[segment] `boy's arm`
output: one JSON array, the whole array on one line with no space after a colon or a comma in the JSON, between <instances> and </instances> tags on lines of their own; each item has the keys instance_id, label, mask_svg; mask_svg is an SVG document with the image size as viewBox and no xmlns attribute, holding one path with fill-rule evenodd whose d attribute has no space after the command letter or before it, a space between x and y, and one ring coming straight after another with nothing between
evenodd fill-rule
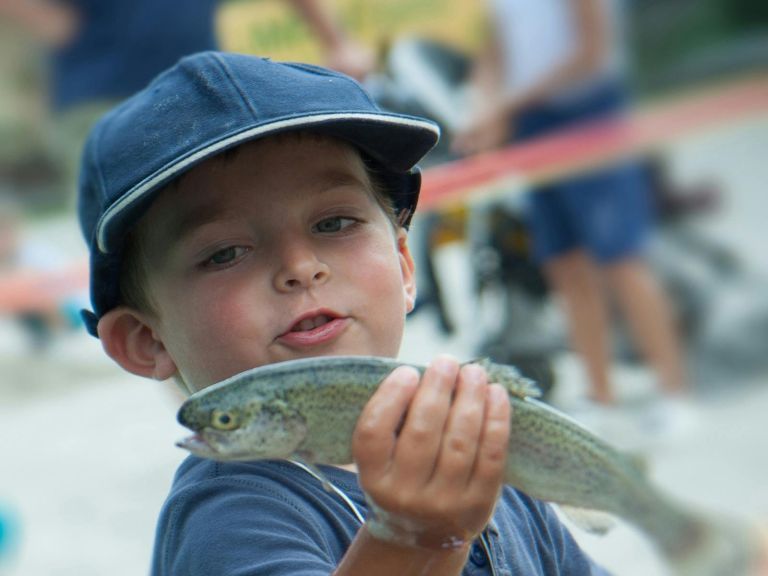
<instances>
[{"instance_id":1,"label":"boy's arm","mask_svg":"<svg viewBox=\"0 0 768 576\"><path fill-rule=\"evenodd\" d=\"M360 80L374 69L374 57L370 50L348 37L326 4L325 0L289 0L294 8L302 17L320 41L326 52L326 65Z\"/></svg>"},{"instance_id":2,"label":"boy's arm","mask_svg":"<svg viewBox=\"0 0 768 576\"><path fill-rule=\"evenodd\" d=\"M503 483L510 424L510 406L506 392L498 385L488 385L484 370L477 366L460 367L455 360L441 356L430 365L421 380L415 370L405 367L396 370L383 382L361 415L353 439L353 451L358 468L360 484L377 510L358 534L335 572L335 576L364 575L459 575L465 563L471 543L484 529L492 514Z\"/></svg>"},{"instance_id":3,"label":"boy's arm","mask_svg":"<svg viewBox=\"0 0 768 576\"><path fill-rule=\"evenodd\" d=\"M333 576L363 575L368 576L390 576L394 574L405 576L426 576L433 575L446 576L459 575L467 561L469 550L469 545L450 550L434 550L410 547L383 541L372 536L364 526L358 533Z\"/></svg>"}]
</instances>

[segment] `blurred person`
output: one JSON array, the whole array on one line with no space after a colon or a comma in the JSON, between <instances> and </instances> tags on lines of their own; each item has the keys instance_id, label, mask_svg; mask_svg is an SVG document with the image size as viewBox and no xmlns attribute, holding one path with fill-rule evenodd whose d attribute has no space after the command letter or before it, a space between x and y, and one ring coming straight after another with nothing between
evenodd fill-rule
<instances>
[{"instance_id":1,"label":"blurred person","mask_svg":"<svg viewBox=\"0 0 768 576\"><path fill-rule=\"evenodd\" d=\"M60 159L67 188L63 194L74 192L81 148L87 134L94 121L113 105L144 87L152 78L187 54L219 48L214 23L219 0L45 0L0 0L0 18L11 19L24 27L50 48L49 98L54 115L52 138L53 153ZM326 0L286 0L304 20L323 46L328 65L359 79L372 69L374 61L371 51L350 38L339 25Z\"/></svg>"},{"instance_id":2,"label":"blurred person","mask_svg":"<svg viewBox=\"0 0 768 576\"><path fill-rule=\"evenodd\" d=\"M572 347L583 359L590 382L588 407L616 407L618 398L610 380L609 303L604 290L614 296L635 344L657 376L665 401L655 403L651 418L671 424L673 414L681 420L687 412L688 385L682 349L667 296L643 257L644 245L652 229L652 205L645 175L638 165L628 162L570 177L533 191L529 198L528 212L532 233L534 258L539 262L561 303L568 322ZM613 0L489 0L490 39L473 72L472 84L477 99L468 123L455 135L454 150L467 155L493 149L513 141L529 139L590 121L620 116L627 104L619 4Z\"/></svg>"}]
</instances>

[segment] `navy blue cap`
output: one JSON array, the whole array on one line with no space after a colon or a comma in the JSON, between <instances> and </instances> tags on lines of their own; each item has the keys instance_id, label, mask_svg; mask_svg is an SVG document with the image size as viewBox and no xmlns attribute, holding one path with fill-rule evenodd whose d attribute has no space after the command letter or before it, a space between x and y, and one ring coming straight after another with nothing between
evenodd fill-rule
<instances>
[{"instance_id":1,"label":"navy blue cap","mask_svg":"<svg viewBox=\"0 0 768 576\"><path fill-rule=\"evenodd\" d=\"M92 129L83 151L77 213L91 256L90 286L93 312L82 312L89 332L95 337L98 318L119 304L119 278L125 234L145 212L161 188L198 163L240 143L282 132L308 130L333 136L351 143L376 162L387 180L396 209L410 218L418 199L421 178L415 164L436 144L440 131L433 121L382 111L356 81L340 73L307 64L281 63L246 55L220 52L205 52L185 57L146 87L101 118Z\"/></svg>"}]
</instances>

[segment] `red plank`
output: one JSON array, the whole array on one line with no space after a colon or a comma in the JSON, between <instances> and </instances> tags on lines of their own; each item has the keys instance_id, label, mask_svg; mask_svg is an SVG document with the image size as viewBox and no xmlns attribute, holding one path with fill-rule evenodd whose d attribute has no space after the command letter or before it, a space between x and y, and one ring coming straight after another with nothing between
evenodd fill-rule
<instances>
[{"instance_id":1,"label":"red plank","mask_svg":"<svg viewBox=\"0 0 768 576\"><path fill-rule=\"evenodd\" d=\"M768 113L768 78L762 77L696 94L678 97L673 101L643 108L620 119L587 124L552 135L449 163L425 170L419 204L419 210L435 209L447 203L463 202L472 195L512 176L530 184L559 178L588 167L607 164L620 158L639 154L707 129Z\"/></svg>"}]
</instances>

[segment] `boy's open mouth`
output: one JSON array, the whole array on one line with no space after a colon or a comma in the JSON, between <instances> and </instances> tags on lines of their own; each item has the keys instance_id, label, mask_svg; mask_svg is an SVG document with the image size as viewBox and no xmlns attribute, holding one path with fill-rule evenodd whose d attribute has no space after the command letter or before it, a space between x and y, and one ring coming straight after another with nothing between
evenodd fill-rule
<instances>
[{"instance_id":1,"label":"boy's open mouth","mask_svg":"<svg viewBox=\"0 0 768 576\"><path fill-rule=\"evenodd\" d=\"M290 332L303 332L310 331L323 325L331 321L334 318L325 314L321 314L309 318L305 318L297 322L290 330Z\"/></svg>"},{"instance_id":2,"label":"boy's open mouth","mask_svg":"<svg viewBox=\"0 0 768 576\"><path fill-rule=\"evenodd\" d=\"M302 347L315 346L333 341L345 330L348 323L346 318L329 309L316 309L298 317L288 329L278 337L285 344Z\"/></svg>"}]
</instances>

